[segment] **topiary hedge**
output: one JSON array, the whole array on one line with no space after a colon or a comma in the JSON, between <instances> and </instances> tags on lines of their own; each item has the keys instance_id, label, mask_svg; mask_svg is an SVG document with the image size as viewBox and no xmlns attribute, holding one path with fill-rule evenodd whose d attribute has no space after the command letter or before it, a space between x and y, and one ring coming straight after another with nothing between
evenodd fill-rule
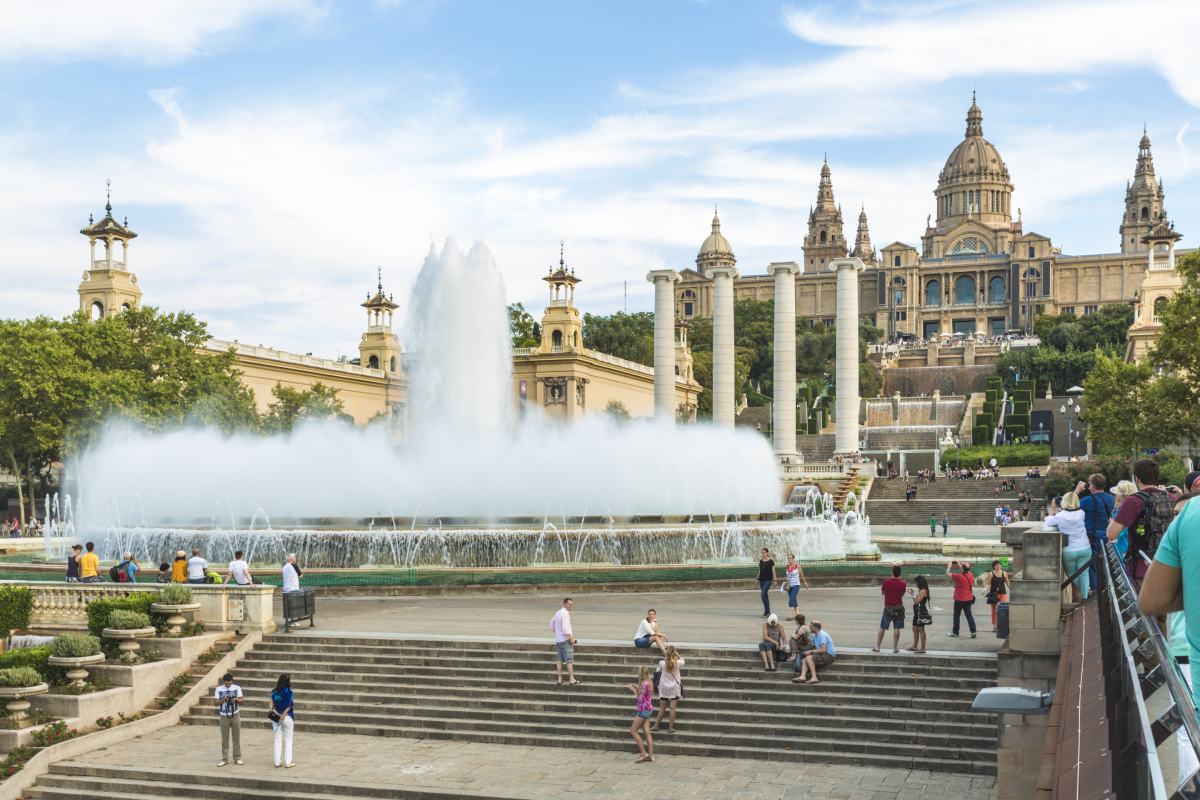
<instances>
[{"instance_id":1,"label":"topiary hedge","mask_svg":"<svg viewBox=\"0 0 1200 800\"><path fill-rule=\"evenodd\" d=\"M157 595L156 602L165 605L185 605L193 602L193 593L190 587L186 585L173 583L164 585Z\"/></svg>"},{"instance_id":2,"label":"topiary hedge","mask_svg":"<svg viewBox=\"0 0 1200 800\"><path fill-rule=\"evenodd\" d=\"M1023 445L977 446L965 448L950 448L943 452L941 459L942 464L948 463L954 466L964 466L973 469L981 460L988 465L993 457L997 460L997 465L1002 467L1021 466L1044 466L1050 462L1050 449L1048 445Z\"/></svg>"},{"instance_id":3,"label":"topiary hedge","mask_svg":"<svg viewBox=\"0 0 1200 800\"><path fill-rule=\"evenodd\" d=\"M150 627L150 618L149 614L137 611L121 609L116 609L109 614L106 627L116 630L133 630Z\"/></svg>"},{"instance_id":4,"label":"topiary hedge","mask_svg":"<svg viewBox=\"0 0 1200 800\"><path fill-rule=\"evenodd\" d=\"M14 630L21 630L29 627L33 601L32 592L28 587L16 586L0 586L0 638L6 637Z\"/></svg>"},{"instance_id":5,"label":"topiary hedge","mask_svg":"<svg viewBox=\"0 0 1200 800\"><path fill-rule=\"evenodd\" d=\"M56 637L51 644L52 654L57 657L70 658L93 656L101 652L100 640L92 635L72 632L62 634Z\"/></svg>"},{"instance_id":6,"label":"topiary hedge","mask_svg":"<svg viewBox=\"0 0 1200 800\"><path fill-rule=\"evenodd\" d=\"M150 616L150 606L157 600L158 594L149 592L136 592L122 598L107 598L95 600L87 605L88 629L93 635L100 636L104 628L112 627L109 623L109 616L116 611L121 610L138 612Z\"/></svg>"},{"instance_id":7,"label":"topiary hedge","mask_svg":"<svg viewBox=\"0 0 1200 800\"><path fill-rule=\"evenodd\" d=\"M42 676L34 669L30 667L14 667L0 670L0 687L11 688L22 688L35 686L43 682Z\"/></svg>"},{"instance_id":8,"label":"topiary hedge","mask_svg":"<svg viewBox=\"0 0 1200 800\"><path fill-rule=\"evenodd\" d=\"M44 675L48 673L48 658L53 652L50 644L33 647L13 649L0 653L0 669L20 667L29 667L35 669L40 673Z\"/></svg>"}]
</instances>

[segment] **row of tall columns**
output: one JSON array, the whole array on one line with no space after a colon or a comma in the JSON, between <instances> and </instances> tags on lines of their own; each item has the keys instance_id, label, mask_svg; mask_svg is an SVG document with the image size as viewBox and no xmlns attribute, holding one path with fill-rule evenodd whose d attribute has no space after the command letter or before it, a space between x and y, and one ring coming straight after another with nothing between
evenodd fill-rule
<instances>
[{"instance_id":1,"label":"row of tall columns","mask_svg":"<svg viewBox=\"0 0 1200 800\"><path fill-rule=\"evenodd\" d=\"M653 284L655 296L653 350L655 419L675 421L675 385L676 369L674 327L674 285L678 278L678 273L670 268L650 271L646 279Z\"/></svg>"},{"instance_id":2,"label":"row of tall columns","mask_svg":"<svg viewBox=\"0 0 1200 800\"><path fill-rule=\"evenodd\" d=\"M712 381L713 403L712 421L715 426L733 428L735 418L735 397L733 279L738 276L734 266L719 266L711 269L708 273L714 284L713 349Z\"/></svg>"},{"instance_id":3,"label":"row of tall columns","mask_svg":"<svg viewBox=\"0 0 1200 800\"><path fill-rule=\"evenodd\" d=\"M856 258L833 259L829 268L836 273L835 364L836 418L835 452L844 455L859 453L859 318L858 273L864 269L863 260Z\"/></svg>"},{"instance_id":4,"label":"row of tall columns","mask_svg":"<svg viewBox=\"0 0 1200 800\"><path fill-rule=\"evenodd\" d=\"M778 262L770 264L767 271L774 276L774 323L773 327L774 347L773 376L773 444L776 455L783 459L790 459L796 455L796 348L795 277L801 268L794 262Z\"/></svg>"}]
</instances>

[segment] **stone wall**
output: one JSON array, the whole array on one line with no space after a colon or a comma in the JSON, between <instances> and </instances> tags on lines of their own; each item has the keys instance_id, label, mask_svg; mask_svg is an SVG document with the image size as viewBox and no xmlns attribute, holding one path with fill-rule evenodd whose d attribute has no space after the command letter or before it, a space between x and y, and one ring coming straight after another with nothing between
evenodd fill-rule
<instances>
[{"instance_id":1,"label":"stone wall","mask_svg":"<svg viewBox=\"0 0 1200 800\"><path fill-rule=\"evenodd\" d=\"M987 365L965 366L904 367L888 368L883 371L883 395L890 395L897 392L906 397L930 395L936 390L943 395L968 395L986 390L986 379L995 372L994 366Z\"/></svg>"}]
</instances>

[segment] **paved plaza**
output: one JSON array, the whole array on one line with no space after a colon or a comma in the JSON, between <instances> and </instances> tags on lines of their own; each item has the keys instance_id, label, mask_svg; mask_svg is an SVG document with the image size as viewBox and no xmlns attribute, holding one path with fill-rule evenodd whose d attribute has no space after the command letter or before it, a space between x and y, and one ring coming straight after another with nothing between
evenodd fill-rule
<instances>
[{"instance_id":1,"label":"paved plaza","mask_svg":"<svg viewBox=\"0 0 1200 800\"><path fill-rule=\"evenodd\" d=\"M659 756L653 764L635 765L632 741L628 753L549 747L537 747L305 733L302 698L297 699L294 769L273 768L269 730L243 730L244 766L214 767L220 753L217 728L184 725L87 754L82 763L167 770L171 772L326 783L329 792L355 797L354 786L386 786L437 790L466 797L481 795L521 798L577 797L622 799L721 798L725 800L770 800L786 798L810 798L824 800L901 800L905 798L980 798L994 795L994 778L950 773L893 770L837 765L783 763L746 759Z\"/></svg>"},{"instance_id":2,"label":"paved plaza","mask_svg":"<svg viewBox=\"0 0 1200 800\"><path fill-rule=\"evenodd\" d=\"M548 621L561 603L562 593L498 594L483 590L466 590L454 595L367 597L318 595L317 633L345 632L366 635L394 636L407 634L488 639L517 638L551 642ZM648 591L616 593L597 590L572 593L576 606L572 616L575 633L582 643L629 643L648 607L656 608L661 630L675 643L757 646L761 638L762 611L758 590L749 588L755 581L747 580L747 590ZM877 583L854 587L820 588L800 591L799 608L808 618L821 620L840 649L873 647L882 611L881 593ZM949 638L952 618L952 591L944 575L930 575L934 623L928 630L930 652L996 652L1002 642L992 634L989 607L983 601L984 590L977 586L975 610L979 638L969 639L964 619L961 638ZM786 595L774 589L771 594L772 609L784 619L787 609ZM904 629L901 648L911 643L911 629ZM303 634L307 622L296 630Z\"/></svg>"}]
</instances>

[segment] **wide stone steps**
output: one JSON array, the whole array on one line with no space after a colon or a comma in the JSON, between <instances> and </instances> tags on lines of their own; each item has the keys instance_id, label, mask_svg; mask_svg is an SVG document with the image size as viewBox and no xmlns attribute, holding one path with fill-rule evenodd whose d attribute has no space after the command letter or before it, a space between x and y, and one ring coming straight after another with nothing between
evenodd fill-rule
<instances>
[{"instance_id":1,"label":"wide stone steps","mask_svg":"<svg viewBox=\"0 0 1200 800\"><path fill-rule=\"evenodd\" d=\"M308 800L344 800L348 797L394 800L450 800L462 797L461 792L391 786L343 785L272 779L238 775L239 768L229 767L215 773L190 773L183 770L189 765L186 756L181 754L180 763L169 765L149 765L144 769L99 766L77 762L61 762L51 766L49 773L40 778L35 786L25 790L24 797L60 800L137 800L143 798L165 798L194 797L210 800L294 800L299 797ZM473 800L502 800L499 796L473 794Z\"/></svg>"},{"instance_id":2,"label":"wide stone steps","mask_svg":"<svg viewBox=\"0 0 1200 800\"><path fill-rule=\"evenodd\" d=\"M939 499L996 498L995 489L1003 482L998 479L976 480L947 480L940 478L932 483L921 482L910 476L910 480L906 483L902 478L889 479L877 478L871 493L871 499L903 499L906 486L916 484L918 488L918 496L926 496ZM1001 490L1001 497L1014 499L1022 493L1028 493L1040 498L1044 493L1044 481L1036 479L1025 479L1017 477L1014 490Z\"/></svg>"}]
</instances>

